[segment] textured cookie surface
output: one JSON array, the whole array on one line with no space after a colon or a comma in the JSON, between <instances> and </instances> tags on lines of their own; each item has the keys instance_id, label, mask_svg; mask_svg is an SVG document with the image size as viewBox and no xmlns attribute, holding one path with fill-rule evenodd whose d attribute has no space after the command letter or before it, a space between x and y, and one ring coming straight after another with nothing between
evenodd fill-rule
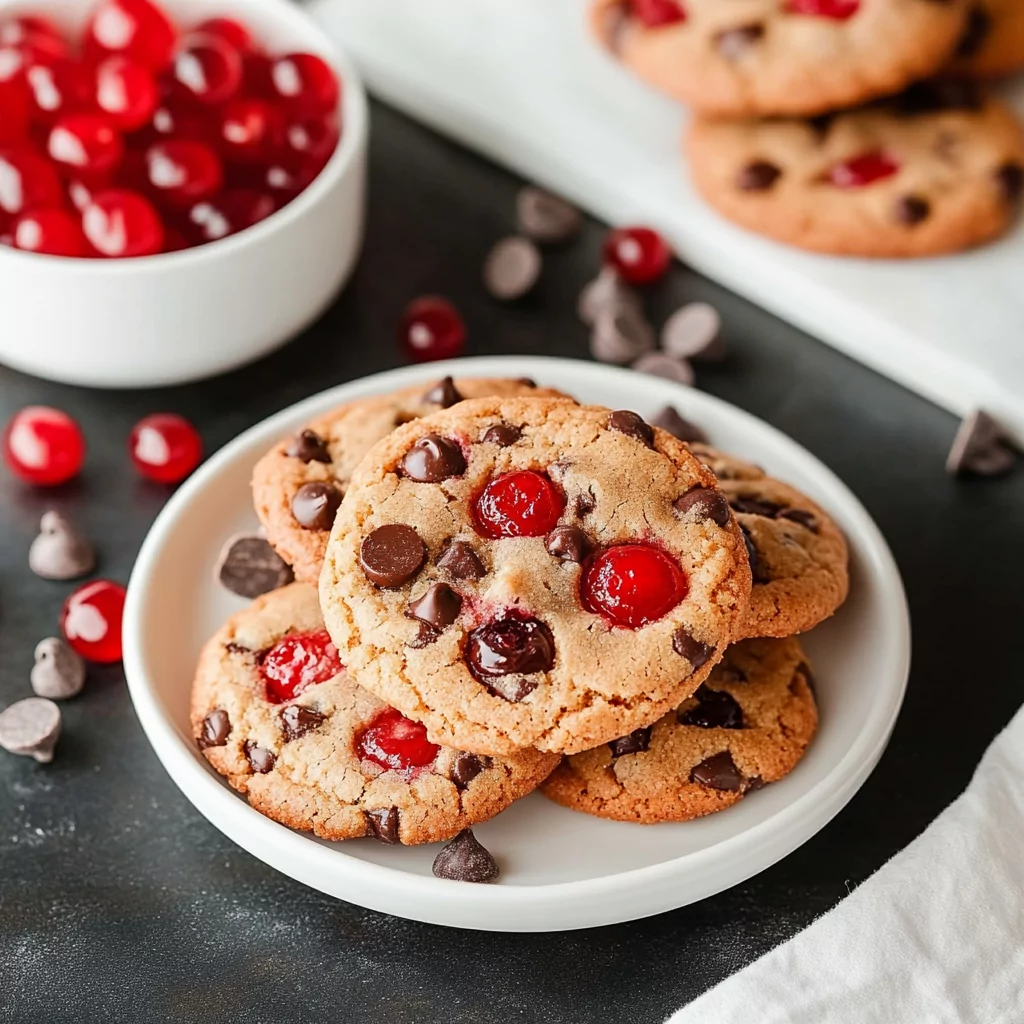
<instances>
[{"instance_id":1,"label":"textured cookie surface","mask_svg":"<svg viewBox=\"0 0 1024 1024\"><path fill-rule=\"evenodd\" d=\"M973 0L969 8L966 26L960 39L952 66L958 73L986 76L1002 76L1024 67L1024 2L1020 0Z\"/></svg>"},{"instance_id":2,"label":"textured cookie surface","mask_svg":"<svg viewBox=\"0 0 1024 1024\"><path fill-rule=\"evenodd\" d=\"M933 74L954 50L964 29L967 0L802 0L789 4L774 0L597 0L592 9L592 26L600 42L635 73L665 93L704 112L720 116L813 115L895 92L912 81ZM831 18L814 10L846 15Z\"/></svg>"},{"instance_id":3,"label":"textured cookie surface","mask_svg":"<svg viewBox=\"0 0 1024 1024\"><path fill-rule=\"evenodd\" d=\"M750 582L743 538L709 471L675 438L630 414L548 399L476 400L402 428L375 448L356 473L336 522L321 580L321 602L329 629L357 680L380 697L426 726L433 741L495 755L522 745L560 752L581 750L650 723L698 687L724 649L746 611ZM495 536L495 515L504 509L519 517L526 533ZM393 541L390 588L381 584L380 538Z\"/></svg>"},{"instance_id":4,"label":"textured cookie surface","mask_svg":"<svg viewBox=\"0 0 1024 1024\"><path fill-rule=\"evenodd\" d=\"M413 386L393 393L354 401L310 423L305 430L282 441L261 459L253 471L254 507L272 546L293 569L298 580L314 582L318 579L333 517L330 502L337 502L344 493L353 470L370 448L400 425L468 398L527 395L556 396L560 393L525 380L469 378L450 383L436 382ZM300 514L313 526L304 526L295 515L296 494L307 484L334 490L326 492L327 505L321 509L300 506Z\"/></svg>"},{"instance_id":5,"label":"textured cookie surface","mask_svg":"<svg viewBox=\"0 0 1024 1024\"><path fill-rule=\"evenodd\" d=\"M966 83L947 82L916 85L896 100L814 120L716 122L698 119L692 124L688 144L691 174L698 189L719 212L748 229L797 246L821 252L872 257L907 257L937 254L968 248L1002 234L1016 219L1024 176L1024 135L1013 113L1000 101L985 98Z\"/></svg>"},{"instance_id":6,"label":"textured cookie surface","mask_svg":"<svg viewBox=\"0 0 1024 1024\"><path fill-rule=\"evenodd\" d=\"M747 793L788 774L801 759L816 730L818 718L807 660L798 642L794 638L747 640L731 647L698 692L648 729L565 759L543 786L544 794L561 805L601 817L648 824L687 820L724 809L740 800Z\"/></svg>"},{"instance_id":7,"label":"textured cookie surface","mask_svg":"<svg viewBox=\"0 0 1024 1024\"><path fill-rule=\"evenodd\" d=\"M557 757L528 749L507 758L490 759L428 744L420 726L407 722L337 669L337 653L324 632L314 585L294 584L261 597L225 624L204 648L193 687L191 717L194 737L212 766L259 811L284 824L335 841L369 835L388 842L415 844L449 839L467 827L490 817L533 790L555 765ZM308 687L282 701L285 672L304 663ZM399 764L389 758L411 757L413 763ZM368 750L378 761L362 756Z\"/></svg>"}]
</instances>

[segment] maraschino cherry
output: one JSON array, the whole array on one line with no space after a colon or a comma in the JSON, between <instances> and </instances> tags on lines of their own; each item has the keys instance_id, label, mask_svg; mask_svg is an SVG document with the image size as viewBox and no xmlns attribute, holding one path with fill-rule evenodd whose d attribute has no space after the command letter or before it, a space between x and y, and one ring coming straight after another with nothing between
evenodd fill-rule
<instances>
[{"instance_id":1,"label":"maraschino cherry","mask_svg":"<svg viewBox=\"0 0 1024 1024\"><path fill-rule=\"evenodd\" d=\"M75 590L66 600L61 613L60 626L69 645L86 660L101 663L112 663L122 660L122 621L126 592L123 586L112 581L100 579L89 582Z\"/></svg>"},{"instance_id":2,"label":"maraschino cherry","mask_svg":"<svg viewBox=\"0 0 1024 1024\"><path fill-rule=\"evenodd\" d=\"M148 416L136 423L129 436L129 453L133 464L141 476L159 483L176 484L186 477L201 463L203 451L202 440L197 430L185 418L172 414L160 413Z\"/></svg>"},{"instance_id":3,"label":"maraschino cherry","mask_svg":"<svg viewBox=\"0 0 1024 1024\"><path fill-rule=\"evenodd\" d=\"M497 477L489 482L476 500L474 510L478 529L485 536L496 539L506 537L537 537L546 535L555 527L564 508L565 500L561 492L546 475L532 471L517 471Z\"/></svg>"},{"instance_id":4,"label":"maraschino cherry","mask_svg":"<svg viewBox=\"0 0 1024 1024\"><path fill-rule=\"evenodd\" d=\"M581 600L587 610L604 617L616 626L635 629L662 618L685 597L688 587L686 577L678 565L660 549L644 544L628 544L608 548L588 562L580 582Z\"/></svg>"},{"instance_id":5,"label":"maraschino cherry","mask_svg":"<svg viewBox=\"0 0 1024 1024\"><path fill-rule=\"evenodd\" d=\"M72 479L80 471L85 455L85 440L76 421L60 410L43 406L29 406L18 411L8 424L3 437L3 454L8 467L18 476L29 483L42 486L54 486Z\"/></svg>"},{"instance_id":6,"label":"maraschino cherry","mask_svg":"<svg viewBox=\"0 0 1024 1024\"><path fill-rule=\"evenodd\" d=\"M629 283L639 285L651 283L664 275L671 260L671 252L665 240L655 230L645 227L626 227L610 231L604 245L604 261L618 272L619 276Z\"/></svg>"},{"instance_id":7,"label":"maraschino cherry","mask_svg":"<svg viewBox=\"0 0 1024 1024\"><path fill-rule=\"evenodd\" d=\"M343 667L336 648L326 630L320 630L312 632L292 635L280 641L260 657L260 672L265 684L267 701L276 704L291 700L311 687L330 680L340 673Z\"/></svg>"},{"instance_id":8,"label":"maraschino cherry","mask_svg":"<svg viewBox=\"0 0 1024 1024\"><path fill-rule=\"evenodd\" d=\"M390 709L381 714L362 732L357 741L357 748L361 757L385 769L408 770L427 766L436 759L440 747L427 740L426 729L422 724L409 720L396 710Z\"/></svg>"}]
</instances>

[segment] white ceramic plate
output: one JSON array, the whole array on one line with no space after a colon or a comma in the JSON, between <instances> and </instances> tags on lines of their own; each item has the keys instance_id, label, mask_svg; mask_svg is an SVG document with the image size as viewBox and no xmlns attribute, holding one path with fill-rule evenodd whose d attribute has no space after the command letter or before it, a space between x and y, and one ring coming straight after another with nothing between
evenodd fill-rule
<instances>
[{"instance_id":1,"label":"white ceramic plate","mask_svg":"<svg viewBox=\"0 0 1024 1024\"><path fill-rule=\"evenodd\" d=\"M145 541L130 582L125 618L124 660L131 696L150 742L169 774L196 808L227 836L265 863L325 893L373 909L430 923L501 931L548 931L597 926L648 916L696 901L742 881L781 859L823 827L859 789L883 751L901 704L909 668L909 620L903 589L894 561L878 529L850 491L813 456L773 428L720 400L667 381L586 362L536 358L497 357L406 368L344 385L300 403L246 432L210 459L170 500ZM588 401L652 415L669 403L705 428L716 445L752 460L805 491L833 514L851 542L852 595L839 614L805 638L817 677L822 727L803 761L788 778L751 796L729 810L698 821L649 827L599 820L558 807L536 793L475 830L502 865L502 879L497 885L480 886L435 879L430 868L438 847L387 847L368 839L331 844L291 830L256 813L209 768L193 742L188 717L189 687L200 645L243 602L214 583L212 569L225 538L256 525L248 485L253 464L274 442L339 403L446 375L531 377Z\"/></svg>"}]
</instances>

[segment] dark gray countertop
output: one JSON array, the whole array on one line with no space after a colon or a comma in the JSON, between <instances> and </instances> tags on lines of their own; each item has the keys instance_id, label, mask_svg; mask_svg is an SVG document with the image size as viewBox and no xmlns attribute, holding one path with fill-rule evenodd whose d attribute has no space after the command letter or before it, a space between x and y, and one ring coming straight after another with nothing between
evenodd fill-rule
<instances>
[{"instance_id":1,"label":"dark gray countertop","mask_svg":"<svg viewBox=\"0 0 1024 1024\"><path fill-rule=\"evenodd\" d=\"M983 750L1024 699L1014 637L1020 634L1024 556L1024 471L1000 481L950 481L941 468L956 425L954 418L679 266L652 294L651 311L661 318L684 300L709 299L723 314L731 355L723 365L699 369L697 384L780 427L824 460L854 489L883 529L905 577L914 624L914 667L906 703L883 762L851 804L817 836L781 863L746 883L696 905L646 921L562 935L503 935L453 931L391 918L334 901L281 876L232 845L193 809L162 770L135 720L119 666L93 671L86 693L64 707L65 733L52 766L0 754L0 1021L235 1022L387 1021L402 1024L442 1022L654 1022L810 922L914 837L964 787ZM468 354L533 353L586 357L586 332L573 316L576 293L595 270L603 228L590 224L581 243L551 255L537 293L521 307L501 308L479 287L479 265L492 241L511 230L516 179L380 106L375 111L368 243L353 283L320 323L280 352L249 368L202 384L156 392L89 392L0 371L0 421L25 403L54 403L80 418L91 448L81 480L51 493L36 493L0 475L0 706L30 694L28 676L35 641L53 632L66 586L35 579L26 568L27 550L42 511L53 504L71 513L100 546L102 574L126 581L139 545L168 492L135 479L123 451L129 426L145 413L166 408L192 418L211 452L265 416L328 386L399 364L394 327L407 300L428 291L450 296L471 328Z\"/></svg>"}]
</instances>

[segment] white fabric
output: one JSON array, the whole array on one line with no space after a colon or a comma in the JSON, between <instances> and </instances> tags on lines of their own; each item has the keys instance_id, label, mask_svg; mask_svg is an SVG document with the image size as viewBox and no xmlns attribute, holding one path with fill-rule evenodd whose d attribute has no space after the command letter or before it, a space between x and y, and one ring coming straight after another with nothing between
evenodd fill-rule
<instances>
[{"instance_id":1,"label":"white fabric","mask_svg":"<svg viewBox=\"0 0 1024 1024\"><path fill-rule=\"evenodd\" d=\"M1022 1024L1024 1020L1024 708L987 751L967 790L916 839L841 903L802 932L672 1016L670 1024Z\"/></svg>"}]
</instances>

